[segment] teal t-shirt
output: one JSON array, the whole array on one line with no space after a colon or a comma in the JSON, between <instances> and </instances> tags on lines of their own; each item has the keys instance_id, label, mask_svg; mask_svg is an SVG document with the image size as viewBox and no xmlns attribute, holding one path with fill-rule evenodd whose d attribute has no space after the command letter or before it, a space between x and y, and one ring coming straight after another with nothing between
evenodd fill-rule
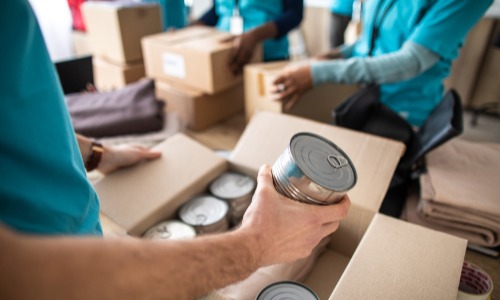
<instances>
[{"instance_id":1,"label":"teal t-shirt","mask_svg":"<svg viewBox=\"0 0 500 300\"><path fill-rule=\"evenodd\" d=\"M244 21L243 30L245 32L273 20L283 12L283 0L241 0L237 1L233 0L215 0L216 10L219 17L217 28L222 31L230 31L230 20L233 14L233 9L237 2L239 12ZM264 61L270 61L278 59L282 59L289 56L289 45L287 36L276 39L269 39L264 41L263 46Z\"/></svg>"},{"instance_id":2,"label":"teal t-shirt","mask_svg":"<svg viewBox=\"0 0 500 300\"><path fill-rule=\"evenodd\" d=\"M39 234L67 234L98 235L102 234L99 218L99 201L94 189L87 179L84 166L56 72L51 61L35 16L28 0L1 0L0 5L0 22L2 46L0 52L0 222L20 232Z\"/></svg>"},{"instance_id":3,"label":"teal t-shirt","mask_svg":"<svg viewBox=\"0 0 500 300\"><path fill-rule=\"evenodd\" d=\"M330 5L330 9L332 13L334 13L347 16L352 16L354 0L332 0Z\"/></svg>"},{"instance_id":4,"label":"teal t-shirt","mask_svg":"<svg viewBox=\"0 0 500 300\"><path fill-rule=\"evenodd\" d=\"M440 56L440 62L421 74L411 79L395 83L381 85L381 101L406 118L412 125L421 126L429 114L441 100L444 91L443 80L449 75L452 62L457 56L467 33L481 17L492 2L492 0L418 0L411 1L397 0L370 0L364 2L362 19L363 23L363 32L360 38L355 44L353 52L353 57L366 57L369 51L372 29L375 22L381 30L374 46L373 57L399 50L405 41L411 41L424 47L434 52ZM380 20L387 7L391 7L387 11L385 17Z\"/></svg>"}]
</instances>

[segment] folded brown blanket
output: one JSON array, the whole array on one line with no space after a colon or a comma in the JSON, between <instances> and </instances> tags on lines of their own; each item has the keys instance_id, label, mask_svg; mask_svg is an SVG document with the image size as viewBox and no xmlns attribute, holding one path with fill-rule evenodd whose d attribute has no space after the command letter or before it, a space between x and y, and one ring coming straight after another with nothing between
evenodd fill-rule
<instances>
[{"instance_id":1,"label":"folded brown blanket","mask_svg":"<svg viewBox=\"0 0 500 300\"><path fill-rule=\"evenodd\" d=\"M459 139L455 139L447 143L430 153L426 157L428 172L420 177L421 195L417 206L410 198L406 212L408 220L463 237L477 244L490 247L500 245L500 144L471 142ZM410 209L416 207L417 215Z\"/></svg>"},{"instance_id":2,"label":"folded brown blanket","mask_svg":"<svg viewBox=\"0 0 500 300\"><path fill-rule=\"evenodd\" d=\"M146 133L156 131L163 129L164 119L164 102L160 101L155 98L155 92L154 81L150 79L144 79L120 89L109 92L81 93L66 95L66 101L73 125L76 132L91 137L106 137L130 134Z\"/></svg>"}]
</instances>

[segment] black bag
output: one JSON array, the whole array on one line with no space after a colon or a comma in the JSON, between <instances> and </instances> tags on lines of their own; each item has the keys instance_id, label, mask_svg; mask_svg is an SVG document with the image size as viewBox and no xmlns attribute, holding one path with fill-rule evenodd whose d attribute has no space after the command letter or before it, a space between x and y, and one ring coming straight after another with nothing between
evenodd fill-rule
<instances>
[{"instance_id":1,"label":"black bag","mask_svg":"<svg viewBox=\"0 0 500 300\"><path fill-rule=\"evenodd\" d=\"M380 210L381 212L392 216L399 217L406 199L406 191L410 182L424 167L422 160L426 153L463 132L463 113L459 95L453 90L448 91L438 105L431 113L417 133L407 121L379 101L379 89L377 85L372 84L361 89L344 101L332 111L333 123L335 125L352 129L404 142L406 149L405 153L399 162L393 177L388 191Z\"/></svg>"},{"instance_id":2,"label":"black bag","mask_svg":"<svg viewBox=\"0 0 500 300\"><path fill-rule=\"evenodd\" d=\"M149 79L144 79L118 90L107 92L83 93L66 95L66 100L74 128L76 132L91 137L105 137L121 135L145 133L162 130L164 123L164 102L157 100L155 94L154 81Z\"/></svg>"}]
</instances>

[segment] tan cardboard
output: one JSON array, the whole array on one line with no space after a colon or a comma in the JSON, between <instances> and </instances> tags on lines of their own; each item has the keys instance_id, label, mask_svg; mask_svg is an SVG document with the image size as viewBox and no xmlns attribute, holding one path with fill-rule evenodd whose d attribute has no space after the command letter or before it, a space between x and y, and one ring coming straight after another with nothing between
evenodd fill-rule
<instances>
[{"instance_id":1,"label":"tan cardboard","mask_svg":"<svg viewBox=\"0 0 500 300\"><path fill-rule=\"evenodd\" d=\"M86 32L79 31L74 29L71 33L71 37L74 54L77 56L82 56L92 54L92 51L88 35Z\"/></svg>"},{"instance_id":2,"label":"tan cardboard","mask_svg":"<svg viewBox=\"0 0 500 300\"><path fill-rule=\"evenodd\" d=\"M130 3L102 1L90 1L82 4L82 11L85 21L88 35L93 53L100 56L117 63L128 63L143 59L140 39L145 36L162 32L162 23L159 5L150 3Z\"/></svg>"},{"instance_id":3,"label":"tan cardboard","mask_svg":"<svg viewBox=\"0 0 500 300\"><path fill-rule=\"evenodd\" d=\"M255 112L262 111L268 111L293 115L327 123L332 123L331 110L359 88L357 85L335 84L328 84L320 85L305 93L294 107L289 111L285 111L282 102L272 100L271 92L273 88L273 82L283 69L285 67L292 64L297 64L301 62L275 62L271 63L252 64L245 67L244 73L245 95L245 111L246 119L249 120Z\"/></svg>"},{"instance_id":4,"label":"tan cardboard","mask_svg":"<svg viewBox=\"0 0 500 300\"><path fill-rule=\"evenodd\" d=\"M244 103L243 96L243 86L241 83L214 95L210 95L184 85L164 82L160 80L155 80L155 89L157 97L167 103L166 110L176 112L181 120L189 129L197 131L205 129L238 113L243 112L243 107Z\"/></svg>"},{"instance_id":5,"label":"tan cardboard","mask_svg":"<svg viewBox=\"0 0 500 300\"><path fill-rule=\"evenodd\" d=\"M198 89L209 94L214 94L241 83L243 77L233 75L228 66L231 54L234 50L232 42L222 42L232 36L228 33L218 31L212 28L201 26L195 26L172 32L167 32L146 37L142 39L142 44L147 75L157 80L179 83ZM260 46L253 57L252 62L261 61L262 54Z\"/></svg>"},{"instance_id":6,"label":"tan cardboard","mask_svg":"<svg viewBox=\"0 0 500 300\"><path fill-rule=\"evenodd\" d=\"M120 64L108 61L95 55L92 60L94 79L94 84L99 91L108 91L124 87L129 84L137 81L145 77L145 73L144 64L140 61L135 63L125 64Z\"/></svg>"},{"instance_id":7,"label":"tan cardboard","mask_svg":"<svg viewBox=\"0 0 500 300\"><path fill-rule=\"evenodd\" d=\"M466 245L465 240L397 220L377 213L397 163L404 150L403 143L340 128L301 118L268 112L262 112L255 115L247 126L229 160L229 164L207 149L181 134L172 137L159 146L163 153L162 158L108 176L98 183L96 188L101 199L103 212L114 221L120 221L119 225L125 224L130 234L140 234L147 226L174 215L176 209L192 196L204 190L212 179L228 168L254 175L262 163L272 164L287 145L292 135L301 131L309 131L330 139L345 151L357 169L358 175L357 185L349 192L352 204L347 219L341 222L339 229L333 236L325 251L314 264L311 273L303 280L325 299L436 299L456 299L461 268Z\"/></svg>"},{"instance_id":8,"label":"tan cardboard","mask_svg":"<svg viewBox=\"0 0 500 300\"><path fill-rule=\"evenodd\" d=\"M140 235L146 230L161 220L175 217L177 208L194 195L202 192L214 178L227 168L227 164L224 159L216 155L212 151L184 135L178 134L153 148L162 152L161 159L156 160L118 171L96 183L95 188L101 200L101 211L108 217L132 235Z\"/></svg>"}]
</instances>

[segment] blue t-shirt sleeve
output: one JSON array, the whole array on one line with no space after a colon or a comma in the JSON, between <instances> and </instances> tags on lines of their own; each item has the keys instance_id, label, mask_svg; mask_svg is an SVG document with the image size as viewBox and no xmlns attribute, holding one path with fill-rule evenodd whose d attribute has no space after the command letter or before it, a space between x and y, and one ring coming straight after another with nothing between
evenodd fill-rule
<instances>
[{"instance_id":1,"label":"blue t-shirt sleeve","mask_svg":"<svg viewBox=\"0 0 500 300\"><path fill-rule=\"evenodd\" d=\"M278 34L276 38L280 38L286 35L290 31L300 25L303 18L303 6L304 8L303 0L283 0L283 13L278 16L274 21L278 29Z\"/></svg>"},{"instance_id":2,"label":"blue t-shirt sleeve","mask_svg":"<svg viewBox=\"0 0 500 300\"><path fill-rule=\"evenodd\" d=\"M429 8L418 25L410 36L409 40L421 45L436 53L445 59L452 60L458 56L458 51L461 46L468 32L481 17L492 3L492 0L436 0Z\"/></svg>"},{"instance_id":3,"label":"blue t-shirt sleeve","mask_svg":"<svg viewBox=\"0 0 500 300\"><path fill-rule=\"evenodd\" d=\"M213 3L211 8L206 12L203 15L199 20L204 24L208 26L212 26L212 27L216 26L216 25L218 21L218 16L216 12L215 3Z\"/></svg>"},{"instance_id":4,"label":"blue t-shirt sleeve","mask_svg":"<svg viewBox=\"0 0 500 300\"><path fill-rule=\"evenodd\" d=\"M352 16L353 10L353 6L354 0L332 0L331 2L330 9L332 13L334 13L347 16Z\"/></svg>"}]
</instances>

